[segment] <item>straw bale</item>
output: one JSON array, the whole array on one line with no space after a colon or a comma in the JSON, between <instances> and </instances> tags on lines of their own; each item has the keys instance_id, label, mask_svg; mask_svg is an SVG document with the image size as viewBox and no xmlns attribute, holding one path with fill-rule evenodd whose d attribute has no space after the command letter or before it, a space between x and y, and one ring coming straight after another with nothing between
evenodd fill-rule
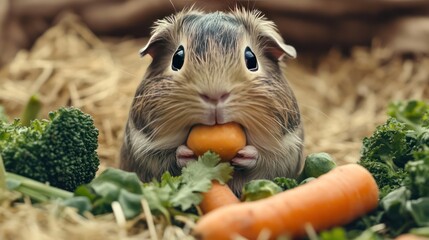
<instances>
[{"instance_id":1,"label":"straw bale","mask_svg":"<svg viewBox=\"0 0 429 240\"><path fill-rule=\"evenodd\" d=\"M124 126L135 90L151 58L139 59L138 52L147 39L100 39L91 32L73 16L67 16L38 39L31 51L21 50L14 59L0 70L0 102L10 116L17 116L31 94L38 93L44 105L41 116L46 118L47 112L64 105L73 105L92 115L100 131L98 151L102 161L102 169L108 166L118 166L118 154L122 139ZM372 49L355 48L348 57L333 49L328 55L317 58L313 56L299 56L297 60L287 62L286 74L296 94L301 110L306 132L305 153L325 151L333 155L339 164L358 161L363 136L369 136L376 126L386 120L386 109L389 102L401 99L429 99L429 57L399 58L387 49L380 48L375 42ZM4 201L0 206L0 239L151 239L192 239L188 234L189 228L182 228L168 226L157 218L148 222L148 213L143 214L133 221L125 222L120 214L120 209L106 216L84 218L69 209L62 218L57 218L57 206L53 205L36 208L27 202L11 207L10 201Z\"/></svg>"}]
</instances>

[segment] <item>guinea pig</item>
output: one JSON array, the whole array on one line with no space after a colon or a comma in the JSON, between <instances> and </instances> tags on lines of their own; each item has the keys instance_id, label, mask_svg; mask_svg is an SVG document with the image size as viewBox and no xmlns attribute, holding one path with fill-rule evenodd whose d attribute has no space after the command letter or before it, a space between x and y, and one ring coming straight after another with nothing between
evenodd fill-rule
<instances>
[{"instance_id":1,"label":"guinea pig","mask_svg":"<svg viewBox=\"0 0 429 240\"><path fill-rule=\"evenodd\" d=\"M183 11L156 22L147 45L140 50L141 56L150 55L152 60L135 94L126 124L123 145L121 151L120 169L136 172L142 181L150 181L154 178L159 179L164 172L168 171L173 175L178 175L186 164L196 158L193 152L185 144L191 128L198 124L211 125L232 122L239 123L244 129L247 139L246 145L230 162L235 168L232 180L228 184L238 196L244 184L253 179L272 179L276 177L296 177L302 170L304 161L302 154L304 133L297 101L280 65L284 57L295 58L297 53L292 46L285 44L274 23L266 19L259 11L238 9L227 12L217 12L207 13L194 9Z\"/></svg>"}]
</instances>

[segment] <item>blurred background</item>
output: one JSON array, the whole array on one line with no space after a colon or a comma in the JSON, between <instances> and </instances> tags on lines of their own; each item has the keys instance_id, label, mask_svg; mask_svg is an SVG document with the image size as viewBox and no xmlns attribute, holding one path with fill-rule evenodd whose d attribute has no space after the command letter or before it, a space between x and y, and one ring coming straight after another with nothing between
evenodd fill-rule
<instances>
[{"instance_id":1,"label":"blurred background","mask_svg":"<svg viewBox=\"0 0 429 240\"><path fill-rule=\"evenodd\" d=\"M404 99L429 99L429 0L299 0L217 1L159 0L0 0L0 103L11 118L17 117L31 95L38 94L44 106L40 117L46 117L47 112L65 105L73 105L92 115L100 132L98 151L104 165L117 165L119 149L122 141L123 131L134 92L151 60L149 56L139 59L138 50L147 42L153 21L192 6L208 11L222 10L226 11L237 6L260 10L277 25L286 42L298 50L298 59L286 61L285 72L296 94L301 110L306 132L305 153L325 151L331 154L340 162L353 162L359 159L362 138L371 134L377 125L385 121L388 102Z\"/></svg>"},{"instance_id":2,"label":"blurred background","mask_svg":"<svg viewBox=\"0 0 429 240\"><path fill-rule=\"evenodd\" d=\"M11 60L19 49L31 47L35 40L62 17L67 12L77 14L85 25L97 35L110 36L124 36L143 37L148 36L153 21L180 10L185 7L194 6L208 11L232 9L236 6L241 6L251 9L258 9L277 24L281 33L288 42L295 46L301 51L325 51L333 46L347 49L355 45L370 45L374 38L378 38L382 44L389 46L401 53L413 52L418 53L429 53L429 0L376 0L354 1L328 0L273 0L243 1L225 0L215 1L201 0L197 1L183 0L60 0L56 1L44 0L0 0L0 63L3 64Z\"/></svg>"}]
</instances>

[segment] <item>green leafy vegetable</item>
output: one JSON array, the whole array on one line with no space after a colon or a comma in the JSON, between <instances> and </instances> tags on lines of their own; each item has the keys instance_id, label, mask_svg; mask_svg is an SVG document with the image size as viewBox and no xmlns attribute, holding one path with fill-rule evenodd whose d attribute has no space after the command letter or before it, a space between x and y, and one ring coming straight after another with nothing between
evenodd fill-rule
<instances>
[{"instance_id":1,"label":"green leafy vegetable","mask_svg":"<svg viewBox=\"0 0 429 240\"><path fill-rule=\"evenodd\" d=\"M130 219L138 215L142 212L142 200L144 199L149 205L151 212L156 215L163 215L169 222L176 215L185 215L192 218L196 218L196 208L202 199L202 193L208 191L211 187L212 180L216 180L222 183L226 183L231 177L233 169L228 163L219 163L220 159L218 155L214 153L208 152L182 170L181 176L172 176L169 172L165 172L160 181L154 180L148 183L142 183L136 174L118 169L114 168L109 168L104 171L97 177L93 179L90 183L79 186L74 193L50 186L32 179L8 172L2 175L0 165L0 184L3 180L7 184L7 188L12 191L17 191L41 203L53 200L62 200L61 205L72 207L77 209L79 213L91 212L95 215L110 213L112 212L112 203L119 202L125 218Z\"/></svg>"},{"instance_id":2,"label":"green leafy vegetable","mask_svg":"<svg viewBox=\"0 0 429 240\"><path fill-rule=\"evenodd\" d=\"M297 180L296 179L281 177L277 177L273 179L274 183L275 183L279 186L284 190L292 189L293 188L298 186L299 184Z\"/></svg>"},{"instance_id":3,"label":"green leafy vegetable","mask_svg":"<svg viewBox=\"0 0 429 240\"><path fill-rule=\"evenodd\" d=\"M306 183L328 172L337 166L334 160L329 154L324 152L319 152L321 153L317 153L309 154L306 158L304 164L303 170L300 175L296 179L283 177L278 177L272 180L284 190L292 189L298 186Z\"/></svg>"},{"instance_id":4,"label":"green leafy vegetable","mask_svg":"<svg viewBox=\"0 0 429 240\"><path fill-rule=\"evenodd\" d=\"M283 188L278 185L274 182L269 180L263 179L259 179L255 180L251 180L250 182L246 183L244 187L243 188L241 198L244 201L254 201L272 196L283 191Z\"/></svg>"},{"instance_id":5,"label":"green leafy vegetable","mask_svg":"<svg viewBox=\"0 0 429 240\"><path fill-rule=\"evenodd\" d=\"M429 197L423 197L413 200L407 201L406 209L411 215L413 219L417 226L429 226Z\"/></svg>"},{"instance_id":6,"label":"green leafy vegetable","mask_svg":"<svg viewBox=\"0 0 429 240\"><path fill-rule=\"evenodd\" d=\"M303 171L300 177L301 180L311 177L316 178L328 172L337 166L336 165L336 164L332 157L327 153L323 152L319 152L321 153L316 153L310 154L306 157L304 166Z\"/></svg>"},{"instance_id":7,"label":"green leafy vegetable","mask_svg":"<svg viewBox=\"0 0 429 240\"><path fill-rule=\"evenodd\" d=\"M380 224L385 226L382 232L377 234L381 237L395 237L401 234L409 232L413 229L419 229L429 226L429 104L422 101L394 102L389 107L388 113L390 117L385 123L377 127L372 136L364 139L361 157L359 163L370 171L374 177L380 189L380 199L379 207L374 211L351 224L346 227L349 237L354 232L361 232Z\"/></svg>"},{"instance_id":8,"label":"green leafy vegetable","mask_svg":"<svg viewBox=\"0 0 429 240\"><path fill-rule=\"evenodd\" d=\"M415 159L419 159L414 161L410 161L405 168L407 175L405 179L405 184L411 192L413 198L417 198L420 196L429 196L429 149L427 148L421 151L415 152Z\"/></svg>"},{"instance_id":9,"label":"green leafy vegetable","mask_svg":"<svg viewBox=\"0 0 429 240\"><path fill-rule=\"evenodd\" d=\"M427 113L429 112L429 106L426 102L422 101L414 100L408 101L400 101L391 103L388 107L388 115L399 120L399 121L408 123L410 122L416 125L424 125L427 127L429 123L429 117Z\"/></svg>"},{"instance_id":10,"label":"green leafy vegetable","mask_svg":"<svg viewBox=\"0 0 429 240\"><path fill-rule=\"evenodd\" d=\"M212 180L217 180L222 183L226 183L231 177L233 169L228 163L220 163L219 155L209 152L202 156L196 161L183 168L181 176L172 176L169 172L164 173L160 181L155 181L148 183L142 183L135 173L126 172L118 169L111 168L107 169L91 182L88 184L78 187L75 192L75 197L64 202L64 204L69 206L78 207L80 212L86 211L90 211L94 214L104 214L112 211L111 204L116 201L120 204L126 218L129 219L134 217L142 212L141 202L144 198L148 203L152 213L164 215L168 221L174 215L185 215L192 216L191 212L202 201L202 193L210 189Z\"/></svg>"}]
</instances>

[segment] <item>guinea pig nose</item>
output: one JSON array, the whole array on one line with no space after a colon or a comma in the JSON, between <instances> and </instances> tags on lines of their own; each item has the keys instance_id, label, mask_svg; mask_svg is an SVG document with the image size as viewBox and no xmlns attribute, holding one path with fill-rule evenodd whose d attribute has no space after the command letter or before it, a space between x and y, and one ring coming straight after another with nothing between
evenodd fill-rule
<instances>
[{"instance_id":1,"label":"guinea pig nose","mask_svg":"<svg viewBox=\"0 0 429 240\"><path fill-rule=\"evenodd\" d=\"M228 92L219 92L221 93L207 94L203 94L205 93L200 94L200 96L204 101L215 105L221 102L224 102L230 95L230 93Z\"/></svg>"}]
</instances>

